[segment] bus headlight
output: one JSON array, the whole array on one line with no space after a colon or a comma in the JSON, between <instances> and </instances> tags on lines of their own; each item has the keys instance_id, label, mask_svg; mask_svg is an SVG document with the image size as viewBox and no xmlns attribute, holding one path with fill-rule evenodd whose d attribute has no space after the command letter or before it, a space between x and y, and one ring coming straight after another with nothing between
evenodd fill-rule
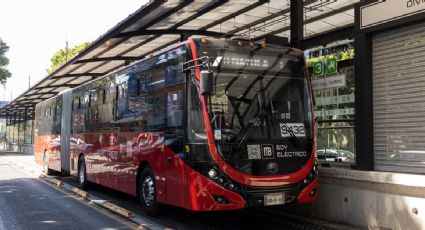
<instances>
[{"instance_id":1,"label":"bus headlight","mask_svg":"<svg viewBox=\"0 0 425 230\"><path fill-rule=\"evenodd\" d=\"M213 166L209 166L205 172L204 173L205 177L219 185L227 189L229 189L233 191L236 191L240 189L240 188L237 183L236 183L228 177L218 169Z\"/></svg>"},{"instance_id":2,"label":"bus headlight","mask_svg":"<svg viewBox=\"0 0 425 230\"><path fill-rule=\"evenodd\" d=\"M216 179L218 175L217 171L214 169L210 169L207 173L210 178L212 179Z\"/></svg>"},{"instance_id":3,"label":"bus headlight","mask_svg":"<svg viewBox=\"0 0 425 230\"><path fill-rule=\"evenodd\" d=\"M233 190L235 187L233 183L230 183L228 186L229 189Z\"/></svg>"},{"instance_id":4,"label":"bus headlight","mask_svg":"<svg viewBox=\"0 0 425 230\"><path fill-rule=\"evenodd\" d=\"M309 173L306 178L304 178L303 182L304 184L308 184L312 182L316 178L318 173L317 170L317 162L315 162L315 163L312 168L312 169Z\"/></svg>"}]
</instances>

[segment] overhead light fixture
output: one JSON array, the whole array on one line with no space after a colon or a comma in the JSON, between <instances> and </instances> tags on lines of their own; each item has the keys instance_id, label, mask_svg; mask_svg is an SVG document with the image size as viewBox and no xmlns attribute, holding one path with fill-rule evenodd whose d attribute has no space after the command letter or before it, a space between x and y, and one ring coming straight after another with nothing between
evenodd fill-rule
<instances>
[{"instance_id":1,"label":"overhead light fixture","mask_svg":"<svg viewBox=\"0 0 425 230\"><path fill-rule=\"evenodd\" d=\"M110 40L109 40L108 40L104 42L104 44L107 48L108 47L113 44L112 43Z\"/></svg>"}]
</instances>

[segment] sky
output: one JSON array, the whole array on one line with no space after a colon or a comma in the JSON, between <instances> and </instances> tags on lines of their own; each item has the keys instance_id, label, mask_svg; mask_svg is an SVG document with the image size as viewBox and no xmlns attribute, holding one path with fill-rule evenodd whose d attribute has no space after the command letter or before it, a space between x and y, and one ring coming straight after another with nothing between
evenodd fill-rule
<instances>
[{"instance_id":1,"label":"sky","mask_svg":"<svg viewBox=\"0 0 425 230\"><path fill-rule=\"evenodd\" d=\"M147 0L121 0L117 1L93 0L42 0L38 1L24 0L0 0L0 37L10 48L6 55L11 60L7 68L12 74L12 77L8 79L6 86L6 90L0 86L0 100L11 100L11 94L13 99L20 95L28 89L28 80L30 75L31 85L35 84L47 75L46 69L49 69L51 64L50 58L60 49L65 48L67 40L70 48L81 43L88 41L94 41L129 15L139 9L142 5L146 4Z\"/></svg>"}]
</instances>

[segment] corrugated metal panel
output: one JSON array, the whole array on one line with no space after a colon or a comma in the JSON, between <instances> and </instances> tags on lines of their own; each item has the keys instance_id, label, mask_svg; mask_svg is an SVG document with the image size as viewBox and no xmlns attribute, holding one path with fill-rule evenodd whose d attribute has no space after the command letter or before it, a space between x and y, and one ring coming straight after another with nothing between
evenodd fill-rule
<instances>
[{"instance_id":1,"label":"corrugated metal panel","mask_svg":"<svg viewBox=\"0 0 425 230\"><path fill-rule=\"evenodd\" d=\"M397 29L376 35L373 39L373 104L374 138L374 151L375 169L382 170L404 172L425 173L425 70L424 66L425 60L425 23Z\"/></svg>"}]
</instances>

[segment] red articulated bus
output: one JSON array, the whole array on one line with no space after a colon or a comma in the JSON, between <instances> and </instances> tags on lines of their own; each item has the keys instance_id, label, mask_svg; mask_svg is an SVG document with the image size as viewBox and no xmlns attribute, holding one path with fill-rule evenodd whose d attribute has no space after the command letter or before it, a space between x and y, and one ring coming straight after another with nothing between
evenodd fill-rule
<instances>
[{"instance_id":1,"label":"red articulated bus","mask_svg":"<svg viewBox=\"0 0 425 230\"><path fill-rule=\"evenodd\" d=\"M316 201L318 180L314 149L315 144L311 88L304 57L302 51L282 46L260 44L244 41L217 39L191 38L184 42L136 63L62 93L36 106L35 147L35 161L44 165L47 174L57 171L76 176L82 189L90 182L100 184L138 197L143 210L150 215L156 214L163 203L199 211L241 209L245 207L279 205L295 202L300 203Z\"/></svg>"}]
</instances>

